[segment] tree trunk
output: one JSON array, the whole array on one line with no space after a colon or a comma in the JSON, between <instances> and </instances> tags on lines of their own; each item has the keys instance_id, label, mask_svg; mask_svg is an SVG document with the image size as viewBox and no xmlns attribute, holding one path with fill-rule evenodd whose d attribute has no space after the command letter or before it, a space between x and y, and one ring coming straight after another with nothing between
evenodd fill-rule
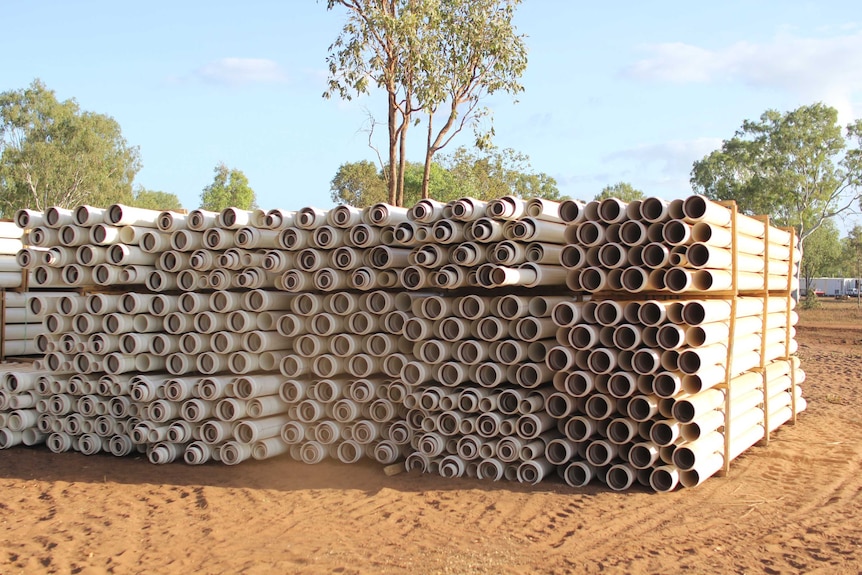
<instances>
[{"instance_id":1,"label":"tree trunk","mask_svg":"<svg viewBox=\"0 0 862 575\"><path fill-rule=\"evenodd\" d=\"M410 120L410 113L404 115L403 121L399 133L399 150L398 173L397 200L397 206L404 206L405 202L404 191L405 172L406 162L406 136Z\"/></svg>"},{"instance_id":2,"label":"tree trunk","mask_svg":"<svg viewBox=\"0 0 862 575\"><path fill-rule=\"evenodd\" d=\"M421 199L430 199L429 189L430 175L430 169L432 160L435 150L432 144L433 124L433 112L428 115L428 126L426 144L426 152L423 173L421 192Z\"/></svg>"},{"instance_id":3,"label":"tree trunk","mask_svg":"<svg viewBox=\"0 0 862 575\"><path fill-rule=\"evenodd\" d=\"M804 244L804 238L802 235L802 224L799 225L800 230L795 238L800 252L799 263L796 267L795 278L797 283L800 287L796 291L795 301L799 301L800 297L801 285L803 270ZM806 283L806 293L807 295L810 282L810 278Z\"/></svg>"},{"instance_id":4,"label":"tree trunk","mask_svg":"<svg viewBox=\"0 0 862 575\"><path fill-rule=\"evenodd\" d=\"M422 199L429 199L430 197L429 189L430 177L430 171L433 154L429 151L427 151L425 161L423 173L422 190Z\"/></svg>"},{"instance_id":5,"label":"tree trunk","mask_svg":"<svg viewBox=\"0 0 862 575\"><path fill-rule=\"evenodd\" d=\"M397 106L395 90L395 86L388 86L388 130L389 140L388 144L389 154L388 177L389 204L393 205L397 205L397 152L398 128L396 124L397 120L396 114L397 110Z\"/></svg>"}]
</instances>

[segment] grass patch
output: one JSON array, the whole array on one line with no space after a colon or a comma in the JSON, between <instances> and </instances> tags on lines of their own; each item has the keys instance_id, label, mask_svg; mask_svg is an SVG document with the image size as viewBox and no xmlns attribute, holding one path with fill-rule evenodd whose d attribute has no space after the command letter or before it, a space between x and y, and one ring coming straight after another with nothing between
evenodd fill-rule
<instances>
[{"instance_id":1,"label":"grass patch","mask_svg":"<svg viewBox=\"0 0 862 575\"><path fill-rule=\"evenodd\" d=\"M815 309L804 309L802 305L797 306L796 310L799 314L800 318L800 325L811 323L857 324L862 325L862 306L859 305L856 300L843 300L839 301L832 299L823 297L818 300L820 306Z\"/></svg>"}]
</instances>

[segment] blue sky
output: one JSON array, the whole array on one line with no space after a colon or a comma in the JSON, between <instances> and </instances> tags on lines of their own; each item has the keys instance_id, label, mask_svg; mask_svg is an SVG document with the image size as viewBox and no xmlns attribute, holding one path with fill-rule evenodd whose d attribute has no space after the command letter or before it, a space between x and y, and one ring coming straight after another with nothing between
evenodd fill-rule
<instances>
[{"instance_id":1,"label":"blue sky","mask_svg":"<svg viewBox=\"0 0 862 575\"><path fill-rule=\"evenodd\" d=\"M140 147L143 167L135 182L147 188L175 193L189 210L198 206L201 189L212 181L214 167L221 161L246 173L262 208L331 207L329 183L341 163L375 158L362 131L367 110L385 122L384 98L379 92L348 103L320 98L326 86L325 57L346 18L344 10L326 11L326 0L170 1L125 2L94 0L0 0L4 24L0 40L0 90L22 89L38 76L62 99L75 98L84 109L110 115L119 122L129 143ZM493 96L486 101L495 114L496 144L529 154L534 169L555 176L563 194L588 200L606 185L626 180L650 195L672 198L690 194L688 179L692 162L720 146L743 122L771 108L783 111L820 100L837 107L843 124L862 115L862 8L858 1L721 1L592 2L559 0L524 0L514 19L529 48L529 63L517 105L507 96ZM452 145L471 145L471 136L466 131ZM410 158L420 161L422 150L417 139Z\"/></svg>"}]
</instances>

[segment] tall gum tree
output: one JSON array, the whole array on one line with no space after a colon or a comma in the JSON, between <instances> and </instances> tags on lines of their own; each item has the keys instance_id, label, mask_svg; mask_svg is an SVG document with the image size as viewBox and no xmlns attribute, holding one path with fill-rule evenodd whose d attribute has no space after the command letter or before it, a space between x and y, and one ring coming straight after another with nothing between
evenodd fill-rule
<instances>
[{"instance_id":1,"label":"tall gum tree","mask_svg":"<svg viewBox=\"0 0 862 575\"><path fill-rule=\"evenodd\" d=\"M328 49L329 86L324 97L336 94L345 99L368 92L372 84L383 90L387 98L388 162L385 167L390 203L403 206L407 133L410 126L422 120L415 115L423 114L427 122L422 197L428 197L430 173L434 155L467 126L481 129L482 119L490 116L489 110L478 106L483 97L501 91L515 94L523 90L518 80L526 67L526 48L512 24L514 9L521 0L327 0L327 8L342 6L348 10L348 19L336 40ZM494 130L477 130L477 143L481 147L489 143Z\"/></svg>"},{"instance_id":2,"label":"tall gum tree","mask_svg":"<svg viewBox=\"0 0 862 575\"><path fill-rule=\"evenodd\" d=\"M812 279L816 277L837 277L841 275L842 255L842 244L840 240L838 228L833 220L826 220L817 230L809 234L805 243L805 249L800 268L800 284L807 292L811 287Z\"/></svg>"},{"instance_id":3,"label":"tall gum tree","mask_svg":"<svg viewBox=\"0 0 862 575\"><path fill-rule=\"evenodd\" d=\"M419 105L426 116L427 127L426 136L425 173L423 180L422 197L427 199L429 171L435 154L450 143L465 127L472 125L475 130L477 147L483 149L490 145L493 129L482 130L483 119L490 119L490 109L479 106L484 97L499 92L516 94L524 90L519 80L527 66L527 54L522 35L518 35L512 21L519 0L439 0L430 3L434 8L428 10L427 26L421 30L426 36L419 44L424 47L418 60L415 94ZM434 127L438 116L441 121L440 127Z\"/></svg>"},{"instance_id":4,"label":"tall gum tree","mask_svg":"<svg viewBox=\"0 0 862 575\"><path fill-rule=\"evenodd\" d=\"M406 132L413 112L411 58L415 53L415 45L409 40L415 33L409 29L419 27L417 10L422 8L423 2L412 0L327 0L328 10L340 5L347 9L348 17L339 35L330 47L326 60L329 72L328 88L323 95L328 98L335 94L348 101L357 95L368 93L371 84L384 91L387 99L387 135L388 163L385 171L390 204L403 205L403 177Z\"/></svg>"}]
</instances>

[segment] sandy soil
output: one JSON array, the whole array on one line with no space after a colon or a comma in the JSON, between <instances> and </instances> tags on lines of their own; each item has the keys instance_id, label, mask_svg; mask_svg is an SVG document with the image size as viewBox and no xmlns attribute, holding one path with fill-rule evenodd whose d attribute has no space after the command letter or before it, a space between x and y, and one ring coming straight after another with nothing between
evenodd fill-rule
<instances>
[{"instance_id":1,"label":"sandy soil","mask_svg":"<svg viewBox=\"0 0 862 575\"><path fill-rule=\"evenodd\" d=\"M618 494L599 486L576 490L554 480L534 487L406 474L386 478L378 464L306 466L286 459L244 463L237 467L168 465L154 467L141 458L86 457L76 454L53 455L45 449L17 448L0 452L0 574L32 573L245 573L675 573L856 573L862 570L862 366L862 327L814 319L799 329L800 353L808 378L804 387L810 406L795 426L782 426L767 446L756 446L734 462L728 477L713 477L698 488L659 495L642 490Z\"/></svg>"}]
</instances>

